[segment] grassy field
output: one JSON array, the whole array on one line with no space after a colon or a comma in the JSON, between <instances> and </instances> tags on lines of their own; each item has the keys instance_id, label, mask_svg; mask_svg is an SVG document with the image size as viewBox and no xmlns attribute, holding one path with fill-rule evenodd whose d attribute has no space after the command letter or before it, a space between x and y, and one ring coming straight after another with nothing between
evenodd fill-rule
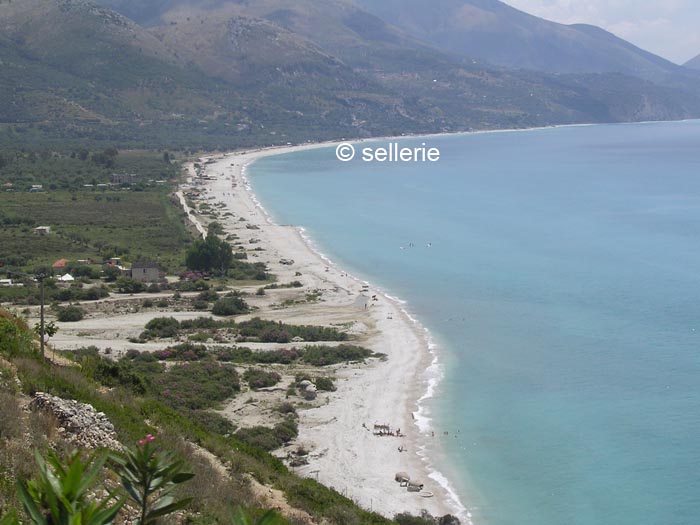
<instances>
[{"instance_id":1,"label":"grassy field","mask_svg":"<svg viewBox=\"0 0 700 525\"><path fill-rule=\"evenodd\" d=\"M16 266L27 269L50 264L59 258L100 260L113 256L120 256L127 260L142 258L156 261L171 272L183 268L186 248L192 240L184 225L180 208L171 201L168 187L159 187L143 191L52 191L44 193L4 193L0 202L0 216L10 220L0 226L0 261L4 261L6 266ZM51 226L51 234L44 236L34 234L32 225ZM7 224L16 219L24 219L24 223Z\"/></svg>"},{"instance_id":2,"label":"grassy field","mask_svg":"<svg viewBox=\"0 0 700 525\"><path fill-rule=\"evenodd\" d=\"M84 190L83 185L87 184L110 183L110 174L117 173L136 174L138 182L145 183L149 180L165 180L177 178L179 174L179 164L170 162L173 157L170 153L140 150L117 150L113 148L97 151L89 151L84 148L72 148L64 146L57 150L37 149L30 151L21 149L13 150L0 150L0 184L18 191L27 191L33 184L42 184L47 190Z\"/></svg>"}]
</instances>

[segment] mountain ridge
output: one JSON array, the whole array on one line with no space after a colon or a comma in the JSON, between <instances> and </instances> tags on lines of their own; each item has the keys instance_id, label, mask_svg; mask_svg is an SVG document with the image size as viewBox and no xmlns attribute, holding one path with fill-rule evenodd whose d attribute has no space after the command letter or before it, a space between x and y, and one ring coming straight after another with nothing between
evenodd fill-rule
<instances>
[{"instance_id":1,"label":"mountain ridge","mask_svg":"<svg viewBox=\"0 0 700 525\"><path fill-rule=\"evenodd\" d=\"M145 27L90 0L27 0L0 4L0 57L7 73L0 77L0 88L11 95L0 101L0 143L20 145L28 140L113 142L133 146L220 149L360 137L544 126L552 124L681 119L700 115L700 95L617 74L552 74L533 71L513 71L441 52L359 8L350 0L261 0L254 2L219 0L193 2L162 1L156 24ZM154 20L153 5L148 5L148 17Z\"/></svg>"},{"instance_id":2,"label":"mountain ridge","mask_svg":"<svg viewBox=\"0 0 700 525\"><path fill-rule=\"evenodd\" d=\"M700 54L695 57L684 64L684 67L697 70L700 70Z\"/></svg>"},{"instance_id":3,"label":"mountain ridge","mask_svg":"<svg viewBox=\"0 0 700 525\"><path fill-rule=\"evenodd\" d=\"M389 22L436 46L444 52L473 57L512 69L529 69L554 73L622 73L658 82L673 83L676 76L696 76L682 67L638 47L599 27L585 24L565 25L540 18L517 9L497 0L435 0L431 2L430 13L426 16L425 3L419 0L357 0L358 4Z\"/></svg>"}]
</instances>

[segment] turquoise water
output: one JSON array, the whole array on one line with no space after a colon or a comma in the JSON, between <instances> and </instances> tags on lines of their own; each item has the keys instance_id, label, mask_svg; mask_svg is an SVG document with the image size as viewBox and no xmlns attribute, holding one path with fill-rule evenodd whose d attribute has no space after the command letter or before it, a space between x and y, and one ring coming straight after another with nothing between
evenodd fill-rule
<instances>
[{"instance_id":1,"label":"turquoise water","mask_svg":"<svg viewBox=\"0 0 700 525\"><path fill-rule=\"evenodd\" d=\"M343 266L401 298L438 341L445 376L430 406L442 453L434 456L479 524L500 525L612 524L617 525L694 525L700 523L700 122L691 122L577 127L426 139L442 150L441 162L427 165L396 165L337 162L333 148L266 158L250 168L252 186L276 222L304 226L323 252Z\"/></svg>"}]
</instances>

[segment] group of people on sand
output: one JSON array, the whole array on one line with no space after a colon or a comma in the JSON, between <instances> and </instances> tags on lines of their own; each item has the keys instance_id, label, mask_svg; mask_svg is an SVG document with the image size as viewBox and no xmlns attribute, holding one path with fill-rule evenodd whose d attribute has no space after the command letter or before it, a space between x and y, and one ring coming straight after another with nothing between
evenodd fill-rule
<instances>
[{"instance_id":1,"label":"group of people on sand","mask_svg":"<svg viewBox=\"0 0 700 525\"><path fill-rule=\"evenodd\" d=\"M378 424L374 424L373 434L377 436L404 437L406 436L401 433L401 429L397 428L395 431L391 429L390 425L386 424ZM399 453L407 451L407 449L404 445L400 445L398 448ZM370 430L365 423L362 423L362 427L368 431Z\"/></svg>"},{"instance_id":2,"label":"group of people on sand","mask_svg":"<svg viewBox=\"0 0 700 525\"><path fill-rule=\"evenodd\" d=\"M400 428L393 430L390 425L386 424L376 424L375 422L373 429L373 435L378 436L405 437L401 432ZM369 430L366 425L362 423L363 428Z\"/></svg>"}]
</instances>

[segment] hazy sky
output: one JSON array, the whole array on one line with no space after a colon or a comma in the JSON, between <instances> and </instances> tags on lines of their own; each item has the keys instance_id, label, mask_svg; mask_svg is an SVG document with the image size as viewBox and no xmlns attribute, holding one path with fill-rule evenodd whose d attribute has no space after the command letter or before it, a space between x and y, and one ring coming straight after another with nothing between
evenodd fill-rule
<instances>
[{"instance_id":1,"label":"hazy sky","mask_svg":"<svg viewBox=\"0 0 700 525\"><path fill-rule=\"evenodd\" d=\"M700 1L696 0L502 0L509 5L538 16L562 23L587 23L600 26L644 49L652 52L677 63L682 63L700 54Z\"/></svg>"}]
</instances>

